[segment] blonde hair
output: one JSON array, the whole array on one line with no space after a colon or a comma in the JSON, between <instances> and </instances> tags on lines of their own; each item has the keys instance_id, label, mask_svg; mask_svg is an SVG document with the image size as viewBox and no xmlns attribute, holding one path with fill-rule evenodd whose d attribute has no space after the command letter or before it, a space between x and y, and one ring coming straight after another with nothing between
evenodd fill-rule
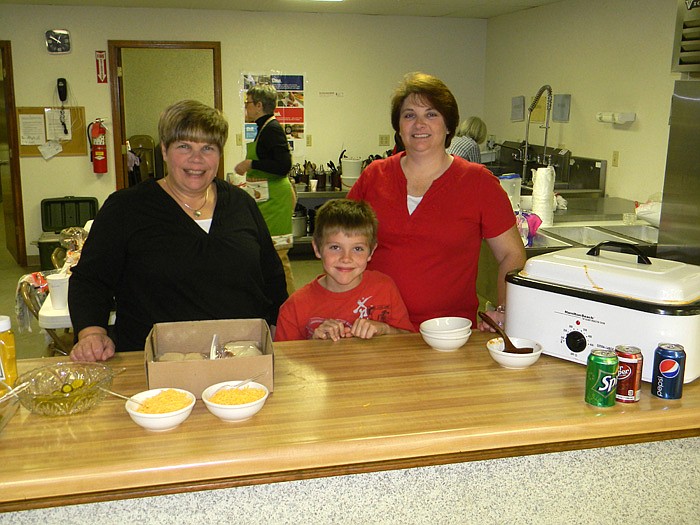
<instances>
[{"instance_id":1,"label":"blonde hair","mask_svg":"<svg viewBox=\"0 0 700 525\"><path fill-rule=\"evenodd\" d=\"M467 136L473 139L478 144L483 143L487 135L487 127L483 120L473 115L459 125L456 132L456 136Z\"/></svg>"}]
</instances>

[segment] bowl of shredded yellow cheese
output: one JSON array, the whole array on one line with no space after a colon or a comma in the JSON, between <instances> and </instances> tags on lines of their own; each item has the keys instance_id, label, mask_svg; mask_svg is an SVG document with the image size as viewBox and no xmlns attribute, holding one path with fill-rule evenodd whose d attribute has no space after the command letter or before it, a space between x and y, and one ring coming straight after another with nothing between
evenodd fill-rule
<instances>
[{"instance_id":1,"label":"bowl of shredded yellow cheese","mask_svg":"<svg viewBox=\"0 0 700 525\"><path fill-rule=\"evenodd\" d=\"M236 387L242 381L227 381L212 385L202 392L202 399L209 411L223 421L232 422L242 421L250 418L262 408L268 397L269 391L263 384L251 382L240 388Z\"/></svg>"},{"instance_id":2,"label":"bowl of shredded yellow cheese","mask_svg":"<svg viewBox=\"0 0 700 525\"><path fill-rule=\"evenodd\" d=\"M130 400L126 401L125 408L133 421L144 428L151 431L167 431L175 428L185 421L193 409L196 399L193 394L185 390L174 388L160 388L146 391L132 396Z\"/></svg>"}]
</instances>

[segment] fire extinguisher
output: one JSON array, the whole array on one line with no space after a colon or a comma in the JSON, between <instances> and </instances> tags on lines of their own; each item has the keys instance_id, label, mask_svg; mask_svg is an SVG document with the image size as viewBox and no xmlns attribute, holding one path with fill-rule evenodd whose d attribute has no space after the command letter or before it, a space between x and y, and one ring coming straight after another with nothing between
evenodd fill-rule
<instances>
[{"instance_id":1,"label":"fire extinguisher","mask_svg":"<svg viewBox=\"0 0 700 525\"><path fill-rule=\"evenodd\" d=\"M106 138L107 129L103 126L104 119L97 118L94 122L90 123L87 129L87 133L91 148L91 161L93 165L93 172L97 174L102 173L107 173L107 161Z\"/></svg>"}]
</instances>

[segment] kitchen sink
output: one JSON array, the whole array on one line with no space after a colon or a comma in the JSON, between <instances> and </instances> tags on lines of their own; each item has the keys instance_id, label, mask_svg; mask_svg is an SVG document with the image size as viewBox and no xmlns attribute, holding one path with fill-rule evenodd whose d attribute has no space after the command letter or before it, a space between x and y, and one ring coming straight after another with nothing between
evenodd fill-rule
<instances>
[{"instance_id":1,"label":"kitchen sink","mask_svg":"<svg viewBox=\"0 0 700 525\"><path fill-rule=\"evenodd\" d=\"M600 228L616 233L628 236L642 241L646 243L658 244L659 230L653 226L649 225L641 225L628 225L606 226L601 226Z\"/></svg>"},{"instance_id":2,"label":"kitchen sink","mask_svg":"<svg viewBox=\"0 0 700 525\"><path fill-rule=\"evenodd\" d=\"M551 234L564 239L564 241L569 240L581 245L590 246L594 246L602 242L611 241L624 242L630 244L640 244L629 238L613 233L615 232L602 230L591 226L553 226L542 228L538 231Z\"/></svg>"},{"instance_id":3,"label":"kitchen sink","mask_svg":"<svg viewBox=\"0 0 700 525\"><path fill-rule=\"evenodd\" d=\"M532 238L530 246L528 248L538 249L539 248L567 248L572 246L572 244L566 242L538 231L534 237Z\"/></svg>"}]
</instances>

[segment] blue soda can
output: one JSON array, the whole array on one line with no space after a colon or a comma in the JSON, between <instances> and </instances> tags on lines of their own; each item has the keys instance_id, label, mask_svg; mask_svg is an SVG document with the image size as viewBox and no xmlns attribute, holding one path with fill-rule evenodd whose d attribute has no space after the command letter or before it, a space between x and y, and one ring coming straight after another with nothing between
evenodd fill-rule
<instances>
[{"instance_id":1,"label":"blue soda can","mask_svg":"<svg viewBox=\"0 0 700 525\"><path fill-rule=\"evenodd\" d=\"M651 389L652 395L665 399L680 399L682 395L686 355L683 346L679 344L665 343L659 343L655 351L652 376Z\"/></svg>"}]
</instances>

